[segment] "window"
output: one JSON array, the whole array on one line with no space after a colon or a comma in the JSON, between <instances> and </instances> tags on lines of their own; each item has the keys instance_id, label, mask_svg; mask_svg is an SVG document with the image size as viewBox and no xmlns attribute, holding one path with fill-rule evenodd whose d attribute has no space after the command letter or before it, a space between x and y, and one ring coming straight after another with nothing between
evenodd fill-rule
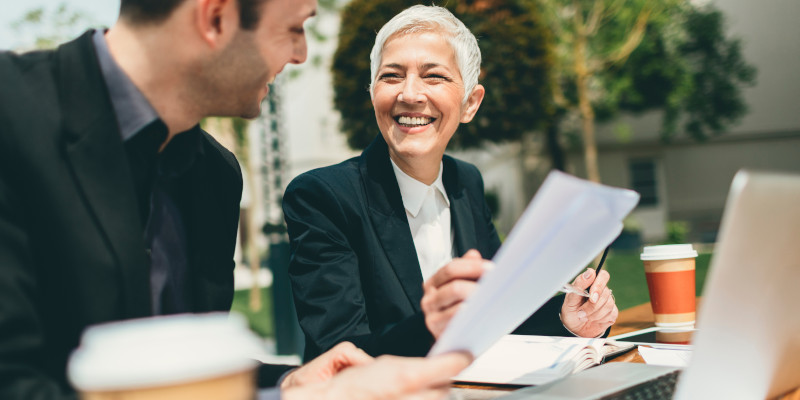
<instances>
[{"instance_id":1,"label":"window","mask_svg":"<svg viewBox=\"0 0 800 400\"><path fill-rule=\"evenodd\" d=\"M641 198L639 204L641 206L654 206L658 204L658 195L656 175L656 162L652 159L634 159L629 161L629 168L631 180L631 188L640 194Z\"/></svg>"}]
</instances>

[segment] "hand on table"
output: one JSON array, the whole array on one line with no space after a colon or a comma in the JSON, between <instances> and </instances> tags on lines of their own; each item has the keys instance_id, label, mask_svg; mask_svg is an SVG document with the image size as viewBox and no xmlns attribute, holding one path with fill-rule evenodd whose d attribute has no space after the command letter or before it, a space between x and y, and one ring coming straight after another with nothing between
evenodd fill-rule
<instances>
[{"instance_id":1,"label":"hand on table","mask_svg":"<svg viewBox=\"0 0 800 400\"><path fill-rule=\"evenodd\" d=\"M291 388L282 392L282 398L286 400L307 399L345 399L366 400L399 399L439 399L445 397L449 391L450 379L472 363L472 357L466 353L449 353L429 358L411 358L391 356L382 356L365 365L349 368L327 381L311 385Z\"/></svg>"},{"instance_id":2,"label":"hand on table","mask_svg":"<svg viewBox=\"0 0 800 400\"><path fill-rule=\"evenodd\" d=\"M611 291L607 286L610 276L607 271L601 270L595 280L595 271L590 268L574 280L573 285L581 290L591 287L589 291L591 297L587 298L573 293L566 294L561 311L561 319L565 327L578 336L587 337L598 337L616 321L619 312Z\"/></svg>"},{"instance_id":3,"label":"hand on table","mask_svg":"<svg viewBox=\"0 0 800 400\"><path fill-rule=\"evenodd\" d=\"M423 283L423 289L424 293L421 302L421 307L425 317L425 322L428 329L437 340L449 322L458 310L462 302L475 290L478 280L485 270L484 263L486 262L477 250L471 249L461 258L457 258L438 270L435 274Z\"/></svg>"},{"instance_id":4,"label":"hand on table","mask_svg":"<svg viewBox=\"0 0 800 400\"><path fill-rule=\"evenodd\" d=\"M368 364L373 362L373 358L357 347L349 342L342 342L301 367L289 373L281 384L281 389L288 389L294 387L326 382L343 370L349 367Z\"/></svg>"}]
</instances>

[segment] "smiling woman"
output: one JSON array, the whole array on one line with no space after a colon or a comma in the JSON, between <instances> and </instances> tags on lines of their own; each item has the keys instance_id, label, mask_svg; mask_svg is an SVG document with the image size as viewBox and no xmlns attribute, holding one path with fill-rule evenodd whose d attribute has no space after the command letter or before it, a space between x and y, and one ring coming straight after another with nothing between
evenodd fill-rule
<instances>
[{"instance_id":1,"label":"smiling woman","mask_svg":"<svg viewBox=\"0 0 800 400\"><path fill-rule=\"evenodd\" d=\"M384 139L388 145L391 159L408 175L428 185L432 184L438 175L439 165L448 143L460 123L470 123L483 98L484 88L475 84L465 103L461 104L465 86L457 62L455 52L446 39L445 35L435 31L418 33L398 33L385 44L381 62L372 88L373 104L378 125Z\"/></svg>"},{"instance_id":2,"label":"smiling woman","mask_svg":"<svg viewBox=\"0 0 800 400\"><path fill-rule=\"evenodd\" d=\"M297 177L287 188L283 202L292 251L289 269L299 321L306 337L306 360L344 341L350 341L372 354L425 355L483 271L482 258L491 258L501 245L484 197L483 179L475 166L443 154L460 124L470 122L481 105L486 90L478 82L481 58L476 38L463 23L442 7L412 6L394 17L379 31L371 55L371 98L380 133L360 156L336 165L311 171ZM569 336L571 331L589 338L603 333L615 318L617 310L605 284L609 277L604 271L595 282L593 269L580 283L584 289L592 283L593 302L588 303L581 298L557 297L530 318L518 333ZM559 319L559 311L573 322L565 327Z\"/></svg>"}]
</instances>

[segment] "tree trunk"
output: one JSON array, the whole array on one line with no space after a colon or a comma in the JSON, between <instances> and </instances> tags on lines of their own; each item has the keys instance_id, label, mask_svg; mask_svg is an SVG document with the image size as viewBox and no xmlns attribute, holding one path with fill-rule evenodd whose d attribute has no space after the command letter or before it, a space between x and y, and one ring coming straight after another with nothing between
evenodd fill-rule
<instances>
[{"instance_id":1,"label":"tree trunk","mask_svg":"<svg viewBox=\"0 0 800 400\"><path fill-rule=\"evenodd\" d=\"M579 78L578 86L579 100L582 124L584 152L584 156L586 167L587 178L591 181L600 183L600 179L596 144L594 126L594 113L588 98L588 86L586 82L588 77Z\"/></svg>"},{"instance_id":2,"label":"tree trunk","mask_svg":"<svg viewBox=\"0 0 800 400\"><path fill-rule=\"evenodd\" d=\"M589 92L589 84L590 72L587 63L586 54L587 38L583 29L579 28L575 48L575 64L574 66L576 74L577 92L582 123L582 134L587 177L590 181L596 182L600 182L599 170L597 158L597 151L595 139L594 124L595 115L591 104Z\"/></svg>"},{"instance_id":3,"label":"tree trunk","mask_svg":"<svg viewBox=\"0 0 800 400\"><path fill-rule=\"evenodd\" d=\"M561 171L566 171L566 163L564 151L559 141L560 126L561 116L553 116L545 125L546 148L551 161L552 168Z\"/></svg>"}]
</instances>

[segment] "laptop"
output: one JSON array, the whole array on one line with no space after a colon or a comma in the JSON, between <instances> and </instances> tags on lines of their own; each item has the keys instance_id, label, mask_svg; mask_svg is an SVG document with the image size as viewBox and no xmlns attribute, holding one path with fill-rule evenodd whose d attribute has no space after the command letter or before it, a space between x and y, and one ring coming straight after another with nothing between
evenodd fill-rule
<instances>
[{"instance_id":1,"label":"laptop","mask_svg":"<svg viewBox=\"0 0 800 400\"><path fill-rule=\"evenodd\" d=\"M800 386L800 273L800 175L740 171L733 180L725 208L718 242L713 256L698 315L698 330L693 338L693 356L685 369L633 363L609 363L587 370L550 384L517 390L502 399L554 399L565 400L626 398L628 389L647 387L659 377L677 378L673 394L656 394L651 398L698 399L762 399L775 397Z\"/></svg>"}]
</instances>

